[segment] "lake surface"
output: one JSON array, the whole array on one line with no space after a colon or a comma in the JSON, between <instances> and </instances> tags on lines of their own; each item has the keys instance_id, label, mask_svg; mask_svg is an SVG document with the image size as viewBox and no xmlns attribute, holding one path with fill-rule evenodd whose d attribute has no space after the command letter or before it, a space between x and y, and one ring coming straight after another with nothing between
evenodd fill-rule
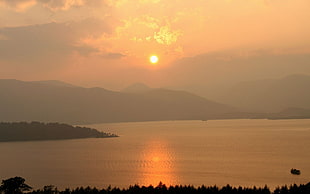
<instances>
[{"instance_id":1,"label":"lake surface","mask_svg":"<svg viewBox=\"0 0 310 194\"><path fill-rule=\"evenodd\" d=\"M27 183L37 189L47 185L54 185L61 189L67 187L74 188L78 186L95 186L102 189L110 185L120 187L127 187L134 184L145 185L156 185L161 181L167 185L183 184L200 185L215 185L222 186L228 184L236 186L262 186L266 184L272 189L279 185L310 182L310 120L211 120L209 121L171 121L153 122L119 123L88 125L99 130L119 134L120 138L86 139L51 141L23 142L12 142L0 143L0 180L20 175L25 178ZM290 175L290 168L296 168L301 170L301 175Z\"/></svg>"}]
</instances>

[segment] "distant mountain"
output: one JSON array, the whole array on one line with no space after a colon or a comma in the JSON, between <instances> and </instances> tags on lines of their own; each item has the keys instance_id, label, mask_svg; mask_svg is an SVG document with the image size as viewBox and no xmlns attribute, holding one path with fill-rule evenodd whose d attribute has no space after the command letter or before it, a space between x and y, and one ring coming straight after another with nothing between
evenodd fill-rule
<instances>
[{"instance_id":1,"label":"distant mountain","mask_svg":"<svg viewBox=\"0 0 310 194\"><path fill-rule=\"evenodd\" d=\"M247 82L243 82L234 86L228 90L224 92L216 99L220 102L239 108L246 111L269 112L278 112L291 107L310 109L310 76L306 75L293 75L278 79L274 79L262 80Z\"/></svg>"},{"instance_id":2,"label":"distant mountain","mask_svg":"<svg viewBox=\"0 0 310 194\"><path fill-rule=\"evenodd\" d=\"M139 93L146 92L152 89L146 85L142 83L136 83L134 84L133 84L127 87L122 90L121 91L121 92L132 93Z\"/></svg>"},{"instance_id":3,"label":"distant mountain","mask_svg":"<svg viewBox=\"0 0 310 194\"><path fill-rule=\"evenodd\" d=\"M64 82L56 80L45 80L41 81L32 81L32 83L36 83L45 84L53 86L57 86L64 87L62 86L69 87L77 87L77 86Z\"/></svg>"},{"instance_id":4,"label":"distant mountain","mask_svg":"<svg viewBox=\"0 0 310 194\"><path fill-rule=\"evenodd\" d=\"M268 117L270 119L297 119L310 118L310 109L294 108L288 108L284 110L277 113L270 114Z\"/></svg>"},{"instance_id":5,"label":"distant mountain","mask_svg":"<svg viewBox=\"0 0 310 194\"><path fill-rule=\"evenodd\" d=\"M222 115L236 110L228 106L205 99L187 92L162 89L155 89L140 93L128 93L111 91L101 88L68 87L60 84L42 84L42 82L26 82L15 80L0 80L0 121L29 121L58 122L74 124L89 123L114 122L141 121L172 120L205 119L223 118Z\"/></svg>"}]
</instances>

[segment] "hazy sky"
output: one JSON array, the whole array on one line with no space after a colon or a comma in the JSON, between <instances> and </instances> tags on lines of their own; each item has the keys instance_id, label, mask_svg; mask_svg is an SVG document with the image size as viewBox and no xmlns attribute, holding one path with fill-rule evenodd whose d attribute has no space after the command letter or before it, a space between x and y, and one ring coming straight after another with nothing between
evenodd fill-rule
<instances>
[{"instance_id":1,"label":"hazy sky","mask_svg":"<svg viewBox=\"0 0 310 194\"><path fill-rule=\"evenodd\" d=\"M135 82L142 82L154 87L162 87L166 86L184 88L209 86L237 81L284 76L293 73L301 73L310 74L310 0L304 0L142 0L0 0L0 78L12 78L24 80L36 80L57 79L84 86L99 86L111 89L119 89ZM159 61L156 66L149 63L149 56L154 54L159 56Z\"/></svg>"}]
</instances>

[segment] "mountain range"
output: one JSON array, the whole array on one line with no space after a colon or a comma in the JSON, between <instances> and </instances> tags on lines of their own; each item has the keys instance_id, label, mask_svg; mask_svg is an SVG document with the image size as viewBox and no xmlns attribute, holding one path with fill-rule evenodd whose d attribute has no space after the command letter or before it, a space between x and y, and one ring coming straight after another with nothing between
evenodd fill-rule
<instances>
[{"instance_id":1,"label":"mountain range","mask_svg":"<svg viewBox=\"0 0 310 194\"><path fill-rule=\"evenodd\" d=\"M229 106L208 100L202 97L183 91L177 91L159 88L157 89L149 89L138 92L120 92L107 90L103 88L85 88L76 86L58 81L48 81L30 82L4 79L0 81L0 121L30 121L53 122L63 122L73 124L86 124L91 123L114 122L146 121L163 120L215 119L224 117L222 115L235 111L235 109Z\"/></svg>"},{"instance_id":2,"label":"mountain range","mask_svg":"<svg viewBox=\"0 0 310 194\"><path fill-rule=\"evenodd\" d=\"M310 118L310 76L304 75L292 75L279 79L260 80L248 82L242 82L218 94L218 97L213 101L185 91L173 90L161 88L151 88L142 83L136 83L120 91L113 91L98 87L92 88L87 88L81 87L55 80L26 82L12 79L4 79L0 80L0 121L4 122L25 121L56 122L62 122L72 124L84 124L110 122L124 122L147 121L172 120L200 120L217 119L258 118L283 119L298 118Z\"/></svg>"},{"instance_id":3,"label":"mountain range","mask_svg":"<svg viewBox=\"0 0 310 194\"><path fill-rule=\"evenodd\" d=\"M270 113L281 112L285 110L288 111L288 110L292 111L291 107L292 108L303 109L310 109L310 76L300 74L296 74L277 79L268 79L244 82L240 82L240 83L229 88L219 93L215 98L219 102L233 106L243 111L260 112Z\"/></svg>"}]
</instances>

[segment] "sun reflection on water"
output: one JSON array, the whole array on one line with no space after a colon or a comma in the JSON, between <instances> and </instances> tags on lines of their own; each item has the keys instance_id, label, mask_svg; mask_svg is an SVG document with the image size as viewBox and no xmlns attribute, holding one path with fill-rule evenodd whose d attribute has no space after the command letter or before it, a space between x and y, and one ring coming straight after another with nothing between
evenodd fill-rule
<instances>
[{"instance_id":1,"label":"sun reflection on water","mask_svg":"<svg viewBox=\"0 0 310 194\"><path fill-rule=\"evenodd\" d=\"M143 151L142 155L143 165L141 165L141 172L142 170L140 184L148 186L149 185L157 186L161 182L167 185L173 185L178 184L177 175L176 177L175 160L174 151L168 146L167 142L161 141L152 141L148 142Z\"/></svg>"}]
</instances>

